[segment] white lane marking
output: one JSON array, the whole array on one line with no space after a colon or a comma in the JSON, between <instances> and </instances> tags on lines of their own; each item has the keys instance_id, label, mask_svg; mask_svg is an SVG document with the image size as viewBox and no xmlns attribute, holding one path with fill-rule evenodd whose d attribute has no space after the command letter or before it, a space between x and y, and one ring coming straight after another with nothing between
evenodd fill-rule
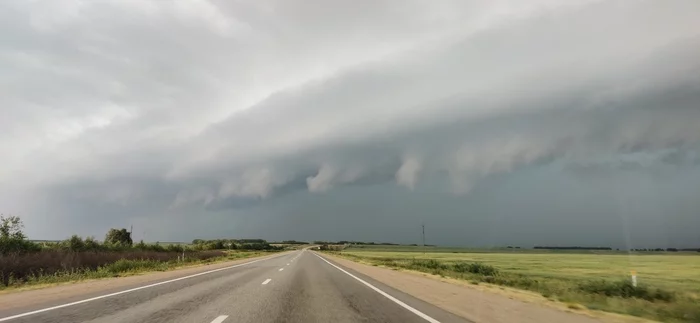
<instances>
[{"instance_id":1,"label":"white lane marking","mask_svg":"<svg viewBox=\"0 0 700 323\"><path fill-rule=\"evenodd\" d=\"M283 271L284 269L285 268L280 268L279 271Z\"/></svg>"},{"instance_id":2,"label":"white lane marking","mask_svg":"<svg viewBox=\"0 0 700 323\"><path fill-rule=\"evenodd\" d=\"M289 266L291 264L288 263L285 265Z\"/></svg>"},{"instance_id":3,"label":"white lane marking","mask_svg":"<svg viewBox=\"0 0 700 323\"><path fill-rule=\"evenodd\" d=\"M222 315L220 316L219 316L210 323L221 323L228 318L228 315Z\"/></svg>"},{"instance_id":4,"label":"white lane marking","mask_svg":"<svg viewBox=\"0 0 700 323\"><path fill-rule=\"evenodd\" d=\"M339 270L360 282L375 291L392 301L415 314L420 317L431 323L440 323L439 321L427 315L397 299L385 292L352 274L330 262L324 258L314 253L317 257Z\"/></svg>"},{"instance_id":5,"label":"white lane marking","mask_svg":"<svg viewBox=\"0 0 700 323\"><path fill-rule=\"evenodd\" d=\"M3 322L40 313L81 304L97 300L111 297L136 291L162 285L174 282L196 277L212 273L230 269L247 265L258 262L280 257L282 256L274 256L266 258L255 260L246 263L234 265L227 267L212 270L191 275L169 280L121 291L82 300L64 304L32 311L19 314L7 317L0 318L0 322Z\"/></svg>"},{"instance_id":6,"label":"white lane marking","mask_svg":"<svg viewBox=\"0 0 700 323\"><path fill-rule=\"evenodd\" d=\"M268 284L268 283L272 280L268 278L269 279L267 279L261 284L264 285Z\"/></svg>"}]
</instances>

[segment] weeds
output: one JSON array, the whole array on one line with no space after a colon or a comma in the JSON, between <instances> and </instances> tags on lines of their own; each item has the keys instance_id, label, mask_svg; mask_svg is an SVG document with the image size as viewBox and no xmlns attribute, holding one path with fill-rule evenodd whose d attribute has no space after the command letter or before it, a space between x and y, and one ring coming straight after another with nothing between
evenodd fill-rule
<instances>
[{"instance_id":1,"label":"weeds","mask_svg":"<svg viewBox=\"0 0 700 323\"><path fill-rule=\"evenodd\" d=\"M452 270L459 273L470 273L488 276L494 276L498 274L498 270L495 267L481 263L471 263L459 262L452 265Z\"/></svg>"},{"instance_id":2,"label":"weeds","mask_svg":"<svg viewBox=\"0 0 700 323\"><path fill-rule=\"evenodd\" d=\"M418 259L414 259L409 265L410 270L411 269L430 269L432 273L432 271L446 270L448 267L447 265L435 260L431 259L426 260Z\"/></svg>"},{"instance_id":3,"label":"weeds","mask_svg":"<svg viewBox=\"0 0 700 323\"><path fill-rule=\"evenodd\" d=\"M578 289L587 293L604 295L610 297L635 298L643 299L649 301L656 301L671 302L674 298L674 294L671 292L657 288L653 289L646 286L635 286L628 280L612 281L598 280L579 284Z\"/></svg>"},{"instance_id":4,"label":"weeds","mask_svg":"<svg viewBox=\"0 0 700 323\"><path fill-rule=\"evenodd\" d=\"M125 252L78 252L50 250L32 253L21 254L17 253L0 255L0 286L11 286L30 281L37 281L39 277L47 276L64 275L80 276L78 273L103 270L110 273L127 272L135 270L143 271L149 268L167 268L166 262L177 262L182 253L176 252L133 251ZM194 262L226 256L226 252L220 251L188 252L183 262Z\"/></svg>"}]
</instances>

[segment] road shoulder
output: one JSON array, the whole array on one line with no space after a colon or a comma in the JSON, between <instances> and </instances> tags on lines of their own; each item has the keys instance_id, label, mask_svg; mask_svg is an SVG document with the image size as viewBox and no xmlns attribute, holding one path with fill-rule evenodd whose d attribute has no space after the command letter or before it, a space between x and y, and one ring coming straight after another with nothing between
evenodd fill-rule
<instances>
[{"instance_id":1,"label":"road shoulder","mask_svg":"<svg viewBox=\"0 0 700 323\"><path fill-rule=\"evenodd\" d=\"M415 272L391 269L382 267L367 265L324 253L323 256L341 265L372 278L386 285L441 308L454 314L476 322L493 323L518 322L532 323L549 322L592 323L609 322L615 323L646 322L653 322L645 319L609 313L593 311L568 309L565 304L557 304L532 293L517 291L501 291L500 287L481 286L474 286L464 281Z\"/></svg>"}]
</instances>

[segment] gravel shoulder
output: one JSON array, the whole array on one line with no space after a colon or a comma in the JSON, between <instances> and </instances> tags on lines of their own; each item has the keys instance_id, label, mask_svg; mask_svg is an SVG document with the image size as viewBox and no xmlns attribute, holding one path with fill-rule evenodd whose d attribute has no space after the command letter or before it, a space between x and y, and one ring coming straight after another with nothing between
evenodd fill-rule
<instances>
[{"instance_id":1,"label":"gravel shoulder","mask_svg":"<svg viewBox=\"0 0 700 323\"><path fill-rule=\"evenodd\" d=\"M32 286L26 289L11 289L0 292L0 310L8 310L41 304L54 303L61 300L83 295L88 298L115 291L149 284L226 267L259 259L279 256L288 252L284 252L210 264L203 264L161 272L149 272L132 276L80 281L44 286Z\"/></svg>"},{"instance_id":2,"label":"gravel shoulder","mask_svg":"<svg viewBox=\"0 0 700 323\"><path fill-rule=\"evenodd\" d=\"M457 315L478 323L503 323L517 322L530 323L553 322L586 323L648 323L653 321L634 317L584 309L569 309L566 304L551 301L535 293L497 286L479 285L472 285L467 282L412 271L398 270L364 264L327 254L323 255L344 266L368 276L382 283Z\"/></svg>"}]
</instances>

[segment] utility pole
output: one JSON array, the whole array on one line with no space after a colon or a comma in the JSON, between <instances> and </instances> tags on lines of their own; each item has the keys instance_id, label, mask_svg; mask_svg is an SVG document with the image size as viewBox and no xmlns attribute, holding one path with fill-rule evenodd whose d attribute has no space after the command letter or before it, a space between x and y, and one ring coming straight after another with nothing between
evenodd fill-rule
<instances>
[{"instance_id":1,"label":"utility pole","mask_svg":"<svg viewBox=\"0 0 700 323\"><path fill-rule=\"evenodd\" d=\"M422 224L422 246L423 252L425 255L425 226L423 222Z\"/></svg>"}]
</instances>

